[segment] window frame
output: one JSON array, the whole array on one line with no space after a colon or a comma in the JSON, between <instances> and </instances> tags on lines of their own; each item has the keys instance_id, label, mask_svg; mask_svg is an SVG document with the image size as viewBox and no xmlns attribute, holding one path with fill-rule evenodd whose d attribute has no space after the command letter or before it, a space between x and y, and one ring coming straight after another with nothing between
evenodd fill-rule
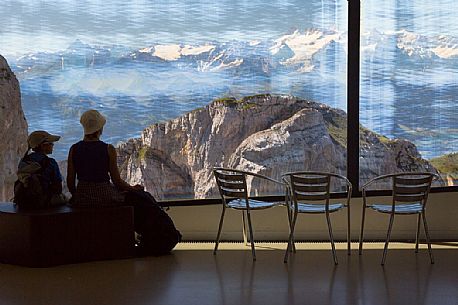
<instances>
[{"instance_id":1,"label":"window frame","mask_svg":"<svg viewBox=\"0 0 458 305\"><path fill-rule=\"evenodd\" d=\"M359 174L360 169L359 162L360 147L359 144L360 100L360 46L361 6L361 0L348 0L348 41L347 76L347 168L347 177L353 186L353 197L361 197ZM458 192L458 186L446 186L444 187L432 187L430 193L449 192ZM385 196L391 194L390 190L371 191L370 196Z\"/></svg>"},{"instance_id":2,"label":"window frame","mask_svg":"<svg viewBox=\"0 0 458 305\"><path fill-rule=\"evenodd\" d=\"M360 42L361 12L361 0L348 0L348 39L347 76L347 171L346 175L353 186L353 190L352 197L356 198L363 197L360 189L359 176L360 166L359 162L360 148L359 144L360 104ZM166 207L171 206L197 206L219 204L222 200L214 198L198 199L165 200L161 202L161 205ZM431 188L431 193L453 192L458 192L458 186L446 186L444 187L437 187ZM389 196L392 192L389 190L369 191L369 196ZM262 197L256 197L264 200L275 201L284 200L284 196L266 196ZM344 198L346 194L340 193L332 193L331 199Z\"/></svg>"}]
</instances>

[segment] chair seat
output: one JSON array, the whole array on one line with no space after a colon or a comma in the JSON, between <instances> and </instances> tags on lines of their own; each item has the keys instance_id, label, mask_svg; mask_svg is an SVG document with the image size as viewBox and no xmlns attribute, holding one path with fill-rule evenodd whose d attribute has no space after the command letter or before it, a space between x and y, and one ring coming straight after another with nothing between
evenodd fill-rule
<instances>
[{"instance_id":1,"label":"chair seat","mask_svg":"<svg viewBox=\"0 0 458 305\"><path fill-rule=\"evenodd\" d=\"M262 201L251 199L249 199L249 201L250 209L254 210L259 209L264 209L279 205L284 204L283 202L270 202ZM231 208L236 209L241 209L246 210L246 203L245 199L235 199L230 201L226 204Z\"/></svg>"},{"instance_id":2,"label":"chair seat","mask_svg":"<svg viewBox=\"0 0 458 305\"><path fill-rule=\"evenodd\" d=\"M395 205L395 214L417 214L422 212L422 207L421 203L418 202L416 203L401 204ZM375 204L368 206L372 209L379 212L384 213L391 213L392 211L392 205L390 204Z\"/></svg>"},{"instance_id":3,"label":"chair seat","mask_svg":"<svg viewBox=\"0 0 458 305\"><path fill-rule=\"evenodd\" d=\"M325 213L326 211L326 205L324 204L316 204L298 203L298 212L301 213ZM329 204L329 212L334 212L339 210L343 208L345 204L339 203L335 203L333 204Z\"/></svg>"}]
</instances>

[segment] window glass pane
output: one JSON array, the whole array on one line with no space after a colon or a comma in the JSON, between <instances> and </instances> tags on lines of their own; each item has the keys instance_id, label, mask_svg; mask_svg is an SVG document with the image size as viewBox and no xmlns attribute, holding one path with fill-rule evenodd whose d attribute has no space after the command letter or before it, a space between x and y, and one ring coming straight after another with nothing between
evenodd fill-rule
<instances>
[{"instance_id":1,"label":"window glass pane","mask_svg":"<svg viewBox=\"0 0 458 305\"><path fill-rule=\"evenodd\" d=\"M458 128L456 100L458 93L458 5L456 1L447 0L431 1L384 1L382 6L379 1L367 0L362 2L361 37L361 79L360 122L366 129L361 133L360 166L360 182L363 183L377 175L405 171L426 171L439 172L442 178L436 185L456 185L458 176L457 160L458 142ZM374 139L371 143L367 141L368 135Z\"/></svg>"},{"instance_id":2,"label":"window glass pane","mask_svg":"<svg viewBox=\"0 0 458 305\"><path fill-rule=\"evenodd\" d=\"M101 111L108 119L102 139L110 143L124 142L118 149L122 175L131 183L141 183L158 198L203 198L217 195L211 170L213 166L234 167L278 178L283 172L299 170L326 170L341 174L346 174L346 75L347 1L287 0L214 1L206 0L131 1L109 0L10 1L5 0L0 11L0 52L6 57L20 81L23 105L30 130L44 129L63 136L55 147L54 158L65 160L69 146L83 137L78 116L90 107ZM278 193L280 189L263 186L263 193Z\"/></svg>"}]
</instances>

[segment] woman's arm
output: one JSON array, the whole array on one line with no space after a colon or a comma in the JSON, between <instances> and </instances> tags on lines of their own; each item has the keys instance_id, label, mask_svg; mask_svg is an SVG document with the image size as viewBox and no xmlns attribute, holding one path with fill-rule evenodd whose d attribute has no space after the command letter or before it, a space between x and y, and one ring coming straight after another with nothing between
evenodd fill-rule
<instances>
[{"instance_id":1,"label":"woman's arm","mask_svg":"<svg viewBox=\"0 0 458 305\"><path fill-rule=\"evenodd\" d=\"M73 196L76 190L76 186L75 184L76 178L76 172L74 167L72 155L73 155L73 147L71 147L69 151L67 162L67 184L69 191Z\"/></svg>"},{"instance_id":2,"label":"woman's arm","mask_svg":"<svg viewBox=\"0 0 458 305\"><path fill-rule=\"evenodd\" d=\"M115 148L110 144L108 145L109 165L109 170L111 179L113 183L119 190L126 191L132 190L143 189L143 187L138 185L134 186L132 186L125 182L120 176L119 170L117 166L117 154Z\"/></svg>"}]
</instances>

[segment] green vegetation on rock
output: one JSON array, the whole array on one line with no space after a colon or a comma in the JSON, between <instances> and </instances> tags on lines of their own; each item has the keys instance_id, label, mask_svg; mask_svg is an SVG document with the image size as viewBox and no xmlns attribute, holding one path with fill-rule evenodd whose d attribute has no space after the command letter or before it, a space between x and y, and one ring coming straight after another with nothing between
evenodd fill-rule
<instances>
[{"instance_id":1,"label":"green vegetation on rock","mask_svg":"<svg viewBox=\"0 0 458 305\"><path fill-rule=\"evenodd\" d=\"M335 141L341 145L346 148L347 146L347 117L342 115L337 114L328 114L330 115L325 116L326 126L330 135ZM367 139L370 138L371 134L377 138L380 142L386 146L393 142L392 140L382 135L376 133L366 128L362 125L359 125L360 139L360 145L368 145Z\"/></svg>"},{"instance_id":2,"label":"green vegetation on rock","mask_svg":"<svg viewBox=\"0 0 458 305\"><path fill-rule=\"evenodd\" d=\"M260 94L256 95L246 96L238 100L236 98L232 97L225 97L219 98L214 100L214 103L222 103L224 106L237 108L243 110L251 109L257 105L256 103L252 102L255 99L266 98L272 96L269 94Z\"/></svg>"},{"instance_id":3,"label":"green vegetation on rock","mask_svg":"<svg viewBox=\"0 0 458 305\"><path fill-rule=\"evenodd\" d=\"M223 97L214 100L214 103L221 103L225 106L232 106L237 104L237 100L233 97Z\"/></svg>"},{"instance_id":4,"label":"green vegetation on rock","mask_svg":"<svg viewBox=\"0 0 458 305\"><path fill-rule=\"evenodd\" d=\"M141 161L146 159L148 151L148 147L144 146L142 147L141 147L138 153L138 160Z\"/></svg>"},{"instance_id":5,"label":"green vegetation on rock","mask_svg":"<svg viewBox=\"0 0 458 305\"><path fill-rule=\"evenodd\" d=\"M347 122L346 118L337 116L332 116L325 121L329 134L333 140L340 144L343 148L347 146Z\"/></svg>"}]
</instances>

